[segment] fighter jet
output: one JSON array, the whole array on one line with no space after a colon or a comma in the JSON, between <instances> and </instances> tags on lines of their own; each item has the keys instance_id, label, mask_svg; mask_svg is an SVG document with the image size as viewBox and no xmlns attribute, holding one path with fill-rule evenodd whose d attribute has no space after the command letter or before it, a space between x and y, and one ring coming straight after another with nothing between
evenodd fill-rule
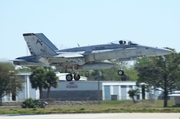
<instances>
[{"instance_id":1,"label":"fighter jet","mask_svg":"<svg viewBox=\"0 0 180 119\"><path fill-rule=\"evenodd\" d=\"M117 59L120 61L128 61L133 60L139 57L145 56L147 56L145 57L166 55L172 53L169 50L146 46L140 45L131 41L127 41L121 40L117 43L112 42L107 44L93 45L89 46L77 47L60 50L42 33L24 33L23 35L28 47L31 54L30 56L19 57L12 61L16 65L22 65L31 67L34 66L54 66L59 69L70 69L71 71L72 72L66 75L66 80L69 81L73 81L73 77L76 82L80 79L80 74L79 76L78 71L84 71L93 70L104 69L113 67L113 64L108 62L103 62L101 61L108 60ZM118 72L119 75L124 75L124 71L120 69Z\"/></svg>"}]
</instances>

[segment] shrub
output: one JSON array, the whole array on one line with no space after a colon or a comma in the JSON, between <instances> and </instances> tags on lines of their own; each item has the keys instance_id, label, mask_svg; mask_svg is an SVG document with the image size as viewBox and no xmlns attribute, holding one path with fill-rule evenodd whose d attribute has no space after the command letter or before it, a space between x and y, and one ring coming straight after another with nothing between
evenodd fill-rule
<instances>
[{"instance_id":1,"label":"shrub","mask_svg":"<svg viewBox=\"0 0 180 119\"><path fill-rule=\"evenodd\" d=\"M45 108L45 106L44 102L38 101L40 100L35 100L31 98L26 99L24 102L23 102L21 106L23 107L21 108Z\"/></svg>"}]
</instances>

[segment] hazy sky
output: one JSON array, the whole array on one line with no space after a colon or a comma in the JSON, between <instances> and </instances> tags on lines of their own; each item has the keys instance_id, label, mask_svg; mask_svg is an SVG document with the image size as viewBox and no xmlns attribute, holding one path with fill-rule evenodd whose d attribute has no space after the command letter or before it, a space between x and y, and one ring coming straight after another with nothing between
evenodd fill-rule
<instances>
[{"instance_id":1,"label":"hazy sky","mask_svg":"<svg viewBox=\"0 0 180 119\"><path fill-rule=\"evenodd\" d=\"M170 47L176 49L176 51L180 52L180 0L1 0L0 3L0 50L0 59L6 59L10 60L20 56L24 56L27 54L26 45L25 41L22 35L24 33L44 33L59 49L65 48L76 47L77 43L83 46L87 45L102 44L123 39L131 40L139 44L157 47Z\"/></svg>"}]
</instances>

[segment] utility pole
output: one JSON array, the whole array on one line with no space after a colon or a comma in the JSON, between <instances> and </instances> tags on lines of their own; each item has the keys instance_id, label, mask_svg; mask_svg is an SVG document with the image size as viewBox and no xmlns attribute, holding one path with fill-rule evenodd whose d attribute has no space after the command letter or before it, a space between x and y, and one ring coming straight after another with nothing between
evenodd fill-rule
<instances>
[{"instance_id":1,"label":"utility pole","mask_svg":"<svg viewBox=\"0 0 180 119\"><path fill-rule=\"evenodd\" d=\"M98 104L100 104L100 79L102 75L101 71L99 69L99 73L98 84Z\"/></svg>"}]
</instances>

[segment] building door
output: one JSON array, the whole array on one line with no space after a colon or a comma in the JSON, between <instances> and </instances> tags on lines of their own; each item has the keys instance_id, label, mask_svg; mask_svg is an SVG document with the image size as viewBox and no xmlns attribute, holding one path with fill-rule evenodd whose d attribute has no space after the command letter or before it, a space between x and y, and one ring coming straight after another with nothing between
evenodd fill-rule
<instances>
[{"instance_id":1,"label":"building door","mask_svg":"<svg viewBox=\"0 0 180 119\"><path fill-rule=\"evenodd\" d=\"M111 100L110 90L110 86L104 86L104 99L107 100Z\"/></svg>"},{"instance_id":2,"label":"building door","mask_svg":"<svg viewBox=\"0 0 180 119\"><path fill-rule=\"evenodd\" d=\"M121 89L121 100L123 100L127 99L127 93L126 86L123 86L122 84Z\"/></svg>"},{"instance_id":3,"label":"building door","mask_svg":"<svg viewBox=\"0 0 180 119\"><path fill-rule=\"evenodd\" d=\"M118 89L119 86L118 85L114 85L113 88L113 95L118 95L119 93L119 87Z\"/></svg>"},{"instance_id":4,"label":"building door","mask_svg":"<svg viewBox=\"0 0 180 119\"><path fill-rule=\"evenodd\" d=\"M16 95L14 94L12 94L12 101L16 101Z\"/></svg>"}]
</instances>

